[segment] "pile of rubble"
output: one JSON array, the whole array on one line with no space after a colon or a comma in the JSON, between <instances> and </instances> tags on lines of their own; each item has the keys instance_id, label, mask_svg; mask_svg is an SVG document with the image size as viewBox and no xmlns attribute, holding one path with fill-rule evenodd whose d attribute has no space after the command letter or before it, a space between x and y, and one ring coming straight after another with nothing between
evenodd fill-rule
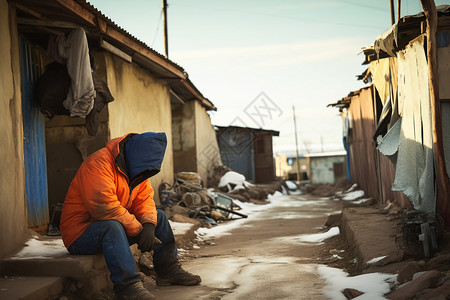
<instances>
[{"instance_id":1,"label":"pile of rubble","mask_svg":"<svg viewBox=\"0 0 450 300\"><path fill-rule=\"evenodd\" d=\"M267 196L281 190L281 183L278 182L273 184L256 185L246 180L244 176L232 170L225 166L217 166L208 178L208 182L209 188L206 188L201 178L198 173L188 172L180 172L176 174L174 184L170 185L166 183L161 184L158 191L160 196L161 206L172 221L185 222L193 223L192 219L200 221L203 226L210 226L215 225L219 222L234 218L235 217L246 218L247 216L239 212L241 208L236 204L237 200L241 202L250 202L256 204L267 204Z\"/></svg>"}]
</instances>

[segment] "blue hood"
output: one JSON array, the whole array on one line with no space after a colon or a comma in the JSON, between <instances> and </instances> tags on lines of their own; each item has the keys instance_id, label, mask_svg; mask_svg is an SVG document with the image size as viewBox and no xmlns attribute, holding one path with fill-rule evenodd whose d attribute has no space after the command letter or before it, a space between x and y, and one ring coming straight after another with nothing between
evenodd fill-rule
<instances>
[{"instance_id":1,"label":"blue hood","mask_svg":"<svg viewBox=\"0 0 450 300\"><path fill-rule=\"evenodd\" d=\"M161 166L164 156L167 144L167 138L165 133L145 132L147 133L138 134L131 137L125 144L125 159L127 167L128 176L130 181L130 186L134 187L150 177L155 175L160 172Z\"/></svg>"}]
</instances>

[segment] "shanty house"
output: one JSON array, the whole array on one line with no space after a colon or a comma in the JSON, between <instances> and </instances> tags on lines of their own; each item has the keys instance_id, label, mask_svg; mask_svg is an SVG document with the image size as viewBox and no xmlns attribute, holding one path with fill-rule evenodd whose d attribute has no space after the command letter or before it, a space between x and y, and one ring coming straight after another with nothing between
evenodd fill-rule
<instances>
[{"instance_id":1,"label":"shanty house","mask_svg":"<svg viewBox=\"0 0 450 300\"><path fill-rule=\"evenodd\" d=\"M373 195L383 195L382 200L396 200L403 207L413 206L417 209L427 212L437 212L448 224L450 220L449 190L450 186L448 175L450 164L450 91L447 84L450 77L450 33L448 25L450 21L450 6L438 6L436 14L430 13L427 19L424 13L405 17L376 39L373 46L364 50L369 69L360 77L373 83L373 87L363 89L332 105L339 107L348 125L345 132L351 158L352 180L359 183ZM392 189L403 193L404 199L385 190L390 184ZM375 178L379 178L377 187L368 182ZM433 22L438 30L433 31L433 26L426 27ZM360 146L355 145L360 141ZM376 146L378 151L374 152Z\"/></svg>"},{"instance_id":2,"label":"shanty house","mask_svg":"<svg viewBox=\"0 0 450 300\"><path fill-rule=\"evenodd\" d=\"M279 132L275 131L245 127L231 126L225 127L221 126L217 126L217 139L223 164L229 167L239 173L244 175L247 179L259 183L265 183L273 181L275 177L275 170L273 152L273 145L272 140L273 136L279 136Z\"/></svg>"},{"instance_id":3,"label":"shanty house","mask_svg":"<svg viewBox=\"0 0 450 300\"><path fill-rule=\"evenodd\" d=\"M105 145L108 140L131 132L162 131L167 134L168 144L161 172L151 180L156 192L161 182L172 182L175 170L184 169L176 165L181 163L179 141L185 138L177 128L179 120L196 122L187 124L194 133L195 151L189 156L185 156L185 161L193 161L191 169L204 174L209 163L200 155L208 142L216 140L207 111L217 109L195 87L181 67L153 50L121 28L84 0L51 0L47 1L29 0L0 0L0 29L2 34L0 71L2 75L0 82L2 92L0 96L2 136L0 151L3 157L0 187L2 192L0 216L2 231L0 235L0 257L4 257L21 245L27 236L27 228L45 232L52 216L53 208L63 201L68 187L79 166L87 156ZM86 85L89 91L83 101L72 101L67 107L60 102L56 110L45 107L36 98L52 97L67 88L75 95L79 88ZM69 66L69 61L78 60L83 67L83 80L92 76L92 80L75 84L68 75L74 70L68 68L58 68L59 64L49 64L63 60ZM45 77L47 70L56 66L57 72ZM178 112L185 105L190 108L181 117ZM73 42L72 38L80 39Z\"/></svg>"}]
</instances>

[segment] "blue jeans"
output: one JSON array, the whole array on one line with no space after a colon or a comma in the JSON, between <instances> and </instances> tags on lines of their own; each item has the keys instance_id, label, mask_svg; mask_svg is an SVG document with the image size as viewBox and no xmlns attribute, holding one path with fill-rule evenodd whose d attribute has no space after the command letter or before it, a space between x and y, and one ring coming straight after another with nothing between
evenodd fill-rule
<instances>
[{"instance_id":1,"label":"blue jeans","mask_svg":"<svg viewBox=\"0 0 450 300\"><path fill-rule=\"evenodd\" d=\"M110 278L114 285L115 291L119 291L130 284L140 280L140 275L136 271L136 263L129 246L138 242L135 238L127 236L121 223L115 220L105 220L96 222L90 225L84 232L69 248L69 253L77 255L87 255L103 253L108 268L110 272ZM158 275L164 275L171 271L178 264L177 255L177 249L171 227L165 214L162 210L157 210L157 225L155 229L155 236L163 242L154 249L153 260L155 270Z\"/></svg>"}]
</instances>

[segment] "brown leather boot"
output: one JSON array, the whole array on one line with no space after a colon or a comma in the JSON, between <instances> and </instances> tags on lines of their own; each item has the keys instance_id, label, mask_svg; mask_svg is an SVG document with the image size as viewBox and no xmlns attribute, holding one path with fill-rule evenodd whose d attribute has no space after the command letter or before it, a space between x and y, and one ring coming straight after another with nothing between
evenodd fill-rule
<instances>
[{"instance_id":1,"label":"brown leather boot","mask_svg":"<svg viewBox=\"0 0 450 300\"><path fill-rule=\"evenodd\" d=\"M155 299L155 296L152 294L146 289L144 287L141 281L139 281L132 284L131 284L121 291L120 292L116 292L115 300L144 300Z\"/></svg>"},{"instance_id":2,"label":"brown leather boot","mask_svg":"<svg viewBox=\"0 0 450 300\"><path fill-rule=\"evenodd\" d=\"M177 265L174 269L167 274L163 276L157 275L156 277L156 281L157 285L161 286L176 285L190 286L199 284L201 281L201 277L197 275L194 275L182 269L180 265Z\"/></svg>"}]
</instances>

